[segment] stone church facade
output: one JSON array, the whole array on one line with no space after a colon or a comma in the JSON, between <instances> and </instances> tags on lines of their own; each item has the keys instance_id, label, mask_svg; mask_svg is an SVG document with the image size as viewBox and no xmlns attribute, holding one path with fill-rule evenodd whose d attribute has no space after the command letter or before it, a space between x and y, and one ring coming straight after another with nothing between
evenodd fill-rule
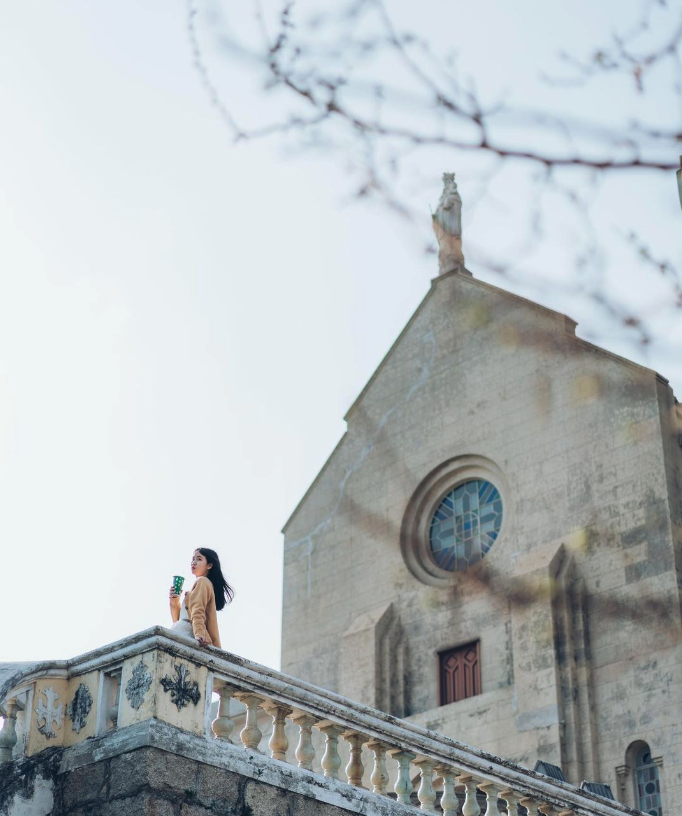
<instances>
[{"instance_id":1,"label":"stone church facade","mask_svg":"<svg viewBox=\"0 0 682 816\"><path fill-rule=\"evenodd\" d=\"M682 527L682 456L678 403L663 376L579 339L572 319L477 279L463 265L457 193L450 176L435 218L442 272L346 416L347 431L285 526L282 671L532 768L538 759L559 767L567 781L578 785L584 780L609 784L617 800L660 816L682 808L682 612L679 581Z\"/></svg>"}]
</instances>

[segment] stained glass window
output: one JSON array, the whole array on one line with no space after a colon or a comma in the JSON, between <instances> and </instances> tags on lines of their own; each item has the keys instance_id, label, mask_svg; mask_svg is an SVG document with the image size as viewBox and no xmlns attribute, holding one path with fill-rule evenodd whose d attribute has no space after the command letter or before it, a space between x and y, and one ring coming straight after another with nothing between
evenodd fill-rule
<instances>
[{"instance_id":1,"label":"stained glass window","mask_svg":"<svg viewBox=\"0 0 682 816\"><path fill-rule=\"evenodd\" d=\"M662 816L662 807L658 769L657 765L653 761L649 748L645 745L638 753L635 760L635 782L637 798L637 808L651 816Z\"/></svg>"},{"instance_id":2,"label":"stained glass window","mask_svg":"<svg viewBox=\"0 0 682 816\"><path fill-rule=\"evenodd\" d=\"M475 479L457 486L442 499L431 520L429 534L429 542L432 555L437 565L443 569L450 571L463 570L482 559L487 553L499 534L502 520L502 502L498 489L483 479Z\"/></svg>"}]
</instances>

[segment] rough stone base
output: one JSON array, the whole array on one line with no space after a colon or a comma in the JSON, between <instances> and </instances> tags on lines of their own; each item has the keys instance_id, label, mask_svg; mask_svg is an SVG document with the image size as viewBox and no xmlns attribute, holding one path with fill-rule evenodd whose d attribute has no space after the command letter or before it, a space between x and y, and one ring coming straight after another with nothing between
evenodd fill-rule
<instances>
[{"instance_id":1,"label":"rough stone base","mask_svg":"<svg viewBox=\"0 0 682 816\"><path fill-rule=\"evenodd\" d=\"M65 749L49 749L34 756L0 766L0 816L202 816L348 816L349 812L380 816L403 816L415 811L393 801L337 781L327 780L264 756L247 752L240 747L200 738L154 721L150 721Z\"/></svg>"},{"instance_id":2,"label":"rough stone base","mask_svg":"<svg viewBox=\"0 0 682 816\"><path fill-rule=\"evenodd\" d=\"M229 816L309 816L337 816L343 812L337 807L218 768L155 748L146 747L64 773L59 772L61 750L14 763L0 783L0 814L10 816L67 816L84 816L88 814L107 816L195 816L214 814Z\"/></svg>"}]
</instances>

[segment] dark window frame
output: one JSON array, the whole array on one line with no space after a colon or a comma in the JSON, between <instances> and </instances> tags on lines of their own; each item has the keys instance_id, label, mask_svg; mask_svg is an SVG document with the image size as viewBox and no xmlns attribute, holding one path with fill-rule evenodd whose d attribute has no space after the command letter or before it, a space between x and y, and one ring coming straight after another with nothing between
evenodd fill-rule
<instances>
[{"instance_id":1,"label":"dark window frame","mask_svg":"<svg viewBox=\"0 0 682 816\"><path fill-rule=\"evenodd\" d=\"M461 645L444 650L438 653L438 694L440 706L477 696L482 693L481 674L480 640L474 640ZM475 648L475 666L470 689L465 688L462 696L457 696L457 691L446 682L446 670L445 662L454 655L458 657L463 671L464 669L464 658L472 648ZM452 690L452 699L449 698Z\"/></svg>"}]
</instances>

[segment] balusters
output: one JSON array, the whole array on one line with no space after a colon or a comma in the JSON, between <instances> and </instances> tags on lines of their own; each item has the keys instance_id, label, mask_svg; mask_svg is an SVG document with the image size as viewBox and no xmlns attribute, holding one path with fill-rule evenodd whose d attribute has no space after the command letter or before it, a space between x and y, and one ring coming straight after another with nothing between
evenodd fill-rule
<instances>
[{"instance_id":1,"label":"balusters","mask_svg":"<svg viewBox=\"0 0 682 816\"><path fill-rule=\"evenodd\" d=\"M443 811L443 816L456 816L459 805L459 801L455 792L455 770L445 765L440 765L436 767L436 771L441 777L443 781L443 791L440 804Z\"/></svg>"},{"instance_id":2,"label":"balusters","mask_svg":"<svg viewBox=\"0 0 682 816\"><path fill-rule=\"evenodd\" d=\"M342 763L338 750L338 739L344 731L344 727L327 720L317 723L318 730L325 734L325 751L321 762L325 778L334 779L338 779L338 773Z\"/></svg>"},{"instance_id":3,"label":"balusters","mask_svg":"<svg viewBox=\"0 0 682 816\"><path fill-rule=\"evenodd\" d=\"M387 786L389 781L389 777L386 765L386 753L388 746L384 743L377 740L370 740L367 744L374 754L374 762L373 771L370 780L373 786L373 792L382 795L387 795Z\"/></svg>"},{"instance_id":4,"label":"balusters","mask_svg":"<svg viewBox=\"0 0 682 816\"><path fill-rule=\"evenodd\" d=\"M229 703L235 691L231 686L223 685L217 692L220 697L217 717L212 723L212 731L216 738L232 744L231 735L234 728L234 723L229 715Z\"/></svg>"},{"instance_id":5,"label":"balusters","mask_svg":"<svg viewBox=\"0 0 682 816\"><path fill-rule=\"evenodd\" d=\"M299 726L300 731L299 740L295 754L299 767L307 770L312 771L312 764L315 757L315 750L312 743L312 727L318 721L315 717L308 714L302 713L290 719Z\"/></svg>"},{"instance_id":6,"label":"balusters","mask_svg":"<svg viewBox=\"0 0 682 816\"><path fill-rule=\"evenodd\" d=\"M500 792L500 796L506 803L508 816L519 816L519 810L520 796L513 789L505 789Z\"/></svg>"},{"instance_id":7,"label":"balusters","mask_svg":"<svg viewBox=\"0 0 682 816\"><path fill-rule=\"evenodd\" d=\"M404 804L411 804L412 782L410 776L410 762L416 758L416 754L399 749L390 751L392 756L398 763L398 776L394 788L398 801Z\"/></svg>"},{"instance_id":8,"label":"balusters","mask_svg":"<svg viewBox=\"0 0 682 816\"><path fill-rule=\"evenodd\" d=\"M499 811L497 805L499 787L497 784L490 782L483 782L478 785L479 789L485 792L486 796L486 807L485 816L499 816Z\"/></svg>"},{"instance_id":9,"label":"balusters","mask_svg":"<svg viewBox=\"0 0 682 816\"><path fill-rule=\"evenodd\" d=\"M556 816L559 812L555 806L548 803L540 803L539 807L542 815L545 816Z\"/></svg>"},{"instance_id":10,"label":"balusters","mask_svg":"<svg viewBox=\"0 0 682 816\"><path fill-rule=\"evenodd\" d=\"M519 800L521 805L527 810L527 816L539 816L538 803L535 799L528 797L524 797Z\"/></svg>"},{"instance_id":11,"label":"balusters","mask_svg":"<svg viewBox=\"0 0 682 816\"><path fill-rule=\"evenodd\" d=\"M115 668L101 671L99 677L99 688L97 696L96 715L96 732L98 736L102 736L112 729L117 728L121 688L122 670L119 666ZM130 678L127 685L131 689L132 678ZM143 703L140 699L138 707Z\"/></svg>"},{"instance_id":12,"label":"balusters","mask_svg":"<svg viewBox=\"0 0 682 816\"><path fill-rule=\"evenodd\" d=\"M18 704L15 699L11 699L6 702L6 712L2 731L0 731L0 762L8 762L12 760L13 749L17 742L16 725L16 719Z\"/></svg>"},{"instance_id":13,"label":"balusters","mask_svg":"<svg viewBox=\"0 0 682 816\"><path fill-rule=\"evenodd\" d=\"M262 732L258 726L258 717L257 712L262 699L256 695L242 692L237 692L234 696L238 699L245 705L247 709L245 725L240 733L240 737L245 748L254 752L260 753L259 746L262 736Z\"/></svg>"},{"instance_id":14,"label":"balusters","mask_svg":"<svg viewBox=\"0 0 682 816\"><path fill-rule=\"evenodd\" d=\"M111 727L116 728L118 724L118 719L120 703L121 689L121 681L122 673L120 669L109 674L111 686L114 689L112 698L113 702L106 712Z\"/></svg>"},{"instance_id":15,"label":"balusters","mask_svg":"<svg viewBox=\"0 0 682 816\"><path fill-rule=\"evenodd\" d=\"M288 740L285 730L285 722L287 717L292 713L293 709L287 706L278 703L270 702L263 706L268 713L272 716L273 722L273 730L272 735L268 744L271 754L271 758L282 761L286 761L286 752L289 746Z\"/></svg>"},{"instance_id":16,"label":"balusters","mask_svg":"<svg viewBox=\"0 0 682 816\"><path fill-rule=\"evenodd\" d=\"M367 736L356 731L345 731L343 736L350 746L350 758L345 770L347 777L349 783L357 787L363 787L362 783L364 774L364 767L362 761L362 745L370 739Z\"/></svg>"},{"instance_id":17,"label":"balusters","mask_svg":"<svg viewBox=\"0 0 682 816\"><path fill-rule=\"evenodd\" d=\"M462 808L462 812L463 816L480 816L480 807L477 800L476 795L477 782L476 778L468 774L457 776L459 782L464 785L466 793L464 802Z\"/></svg>"},{"instance_id":18,"label":"balusters","mask_svg":"<svg viewBox=\"0 0 682 816\"><path fill-rule=\"evenodd\" d=\"M420 771L420 784L417 795L420 802L420 809L427 812L435 812L434 804L436 797L436 793L434 789L432 780L434 767L436 763L429 759L423 759L415 762Z\"/></svg>"}]
</instances>

